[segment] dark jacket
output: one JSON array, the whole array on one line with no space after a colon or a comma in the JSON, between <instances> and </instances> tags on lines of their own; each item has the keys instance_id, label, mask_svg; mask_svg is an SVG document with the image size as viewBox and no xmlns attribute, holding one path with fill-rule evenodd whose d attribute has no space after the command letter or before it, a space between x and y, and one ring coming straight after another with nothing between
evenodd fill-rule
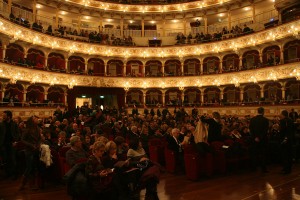
<instances>
[{"instance_id":1,"label":"dark jacket","mask_svg":"<svg viewBox=\"0 0 300 200\"><path fill-rule=\"evenodd\" d=\"M291 118L286 118L288 117L281 119L280 122L280 142L283 142L284 139L286 139L287 143L291 144L293 140L295 131L295 126Z\"/></svg>"},{"instance_id":2,"label":"dark jacket","mask_svg":"<svg viewBox=\"0 0 300 200\"><path fill-rule=\"evenodd\" d=\"M10 128L10 132L11 136L10 136L12 140L12 144L14 142L16 142L20 140L20 131L17 124L15 122L11 121ZM7 133L6 126L6 122L2 122L1 124L0 122L0 147L6 144L4 144L4 143L6 139L6 137L10 137L6 135ZM8 145L7 143L6 145Z\"/></svg>"},{"instance_id":3,"label":"dark jacket","mask_svg":"<svg viewBox=\"0 0 300 200\"><path fill-rule=\"evenodd\" d=\"M252 118L251 118L249 127L251 135L251 136L254 140L257 136L261 142L265 142L267 141L267 137L269 128L269 120L265 117L262 115L258 115Z\"/></svg>"},{"instance_id":4,"label":"dark jacket","mask_svg":"<svg viewBox=\"0 0 300 200\"><path fill-rule=\"evenodd\" d=\"M221 138L222 132L221 134L222 129L222 125L213 119L211 118L207 119L203 118L201 118L201 121L208 124L209 125L208 134L208 140L206 141L211 142L216 141L220 141L223 139Z\"/></svg>"}]
</instances>

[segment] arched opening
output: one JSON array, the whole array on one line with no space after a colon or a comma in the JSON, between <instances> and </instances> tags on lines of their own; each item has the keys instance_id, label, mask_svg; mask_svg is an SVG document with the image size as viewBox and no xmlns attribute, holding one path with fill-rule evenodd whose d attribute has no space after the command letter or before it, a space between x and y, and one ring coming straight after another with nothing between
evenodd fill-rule
<instances>
[{"instance_id":1,"label":"arched opening","mask_svg":"<svg viewBox=\"0 0 300 200\"><path fill-rule=\"evenodd\" d=\"M182 106L182 101L181 97L182 91L181 91L178 89L170 89L166 91L165 96L165 101L167 106Z\"/></svg>"},{"instance_id":2,"label":"arched opening","mask_svg":"<svg viewBox=\"0 0 300 200\"><path fill-rule=\"evenodd\" d=\"M9 84L5 87L5 91L3 100L4 104L11 106L22 106L22 102L24 101L23 96L24 98L24 88L21 84L17 83L15 84Z\"/></svg>"},{"instance_id":3,"label":"arched opening","mask_svg":"<svg viewBox=\"0 0 300 200\"><path fill-rule=\"evenodd\" d=\"M31 64L28 66L31 66L38 69L44 69L45 67L45 56L43 52L39 50L31 48L31 49L28 50L27 57L28 64Z\"/></svg>"},{"instance_id":4,"label":"arched opening","mask_svg":"<svg viewBox=\"0 0 300 200\"><path fill-rule=\"evenodd\" d=\"M203 105L206 106L216 106L220 105L220 89L216 87L209 87L204 90L204 101Z\"/></svg>"},{"instance_id":5,"label":"arched opening","mask_svg":"<svg viewBox=\"0 0 300 200\"><path fill-rule=\"evenodd\" d=\"M84 74L85 72L85 62L83 58L78 56L71 56L68 58L68 62L69 70L70 72L76 74Z\"/></svg>"},{"instance_id":6,"label":"arched opening","mask_svg":"<svg viewBox=\"0 0 300 200\"><path fill-rule=\"evenodd\" d=\"M194 88L190 88L184 91L184 96L183 105L186 106L199 106L201 101L200 97L201 91L198 89Z\"/></svg>"},{"instance_id":7,"label":"arched opening","mask_svg":"<svg viewBox=\"0 0 300 200\"><path fill-rule=\"evenodd\" d=\"M134 107L132 106L137 106L137 107L142 105L144 104L143 99L143 92L137 89L132 89L127 92L126 100L128 101L125 103L129 105L127 106Z\"/></svg>"},{"instance_id":8,"label":"arched opening","mask_svg":"<svg viewBox=\"0 0 300 200\"><path fill-rule=\"evenodd\" d=\"M259 85L255 84L249 84L251 85L246 85L244 89L243 103L250 104L250 105L253 104L258 104L261 99L260 98L260 91L261 89Z\"/></svg>"},{"instance_id":9,"label":"arched opening","mask_svg":"<svg viewBox=\"0 0 300 200\"><path fill-rule=\"evenodd\" d=\"M92 58L88 60L88 74L90 75L101 76L105 76L105 66L104 61L98 58Z\"/></svg>"},{"instance_id":10,"label":"arched opening","mask_svg":"<svg viewBox=\"0 0 300 200\"><path fill-rule=\"evenodd\" d=\"M280 64L280 47L276 45L271 46L267 47L263 50L263 66L272 66Z\"/></svg>"},{"instance_id":11,"label":"arched opening","mask_svg":"<svg viewBox=\"0 0 300 200\"><path fill-rule=\"evenodd\" d=\"M30 104L38 106L42 104L40 103L44 103L44 88L42 86L36 85L31 85L27 88L26 101L27 102L31 103Z\"/></svg>"},{"instance_id":12,"label":"arched opening","mask_svg":"<svg viewBox=\"0 0 300 200\"><path fill-rule=\"evenodd\" d=\"M300 103L300 81L293 80L295 81L290 81L286 83L286 88L285 99L287 103Z\"/></svg>"},{"instance_id":13,"label":"arched opening","mask_svg":"<svg viewBox=\"0 0 300 200\"><path fill-rule=\"evenodd\" d=\"M146 62L145 67L146 72L145 72L147 77L158 77L156 76L160 77L163 76L162 67L162 63L160 61L156 60L151 60Z\"/></svg>"},{"instance_id":14,"label":"arched opening","mask_svg":"<svg viewBox=\"0 0 300 200\"><path fill-rule=\"evenodd\" d=\"M23 66L27 66L26 59L25 61L24 54L24 49L20 45L14 44L9 44L7 47L6 51L6 55L5 62L6 62L17 65Z\"/></svg>"},{"instance_id":15,"label":"arched opening","mask_svg":"<svg viewBox=\"0 0 300 200\"><path fill-rule=\"evenodd\" d=\"M65 59L63 55L61 54L53 52L48 55L48 59L47 61L48 65L47 68L52 71L58 71L63 72L67 71L64 69L66 69L65 64Z\"/></svg>"},{"instance_id":16,"label":"arched opening","mask_svg":"<svg viewBox=\"0 0 300 200\"><path fill-rule=\"evenodd\" d=\"M184 61L184 76L191 76L200 75L200 61L197 59L188 59Z\"/></svg>"},{"instance_id":17,"label":"arched opening","mask_svg":"<svg viewBox=\"0 0 300 200\"><path fill-rule=\"evenodd\" d=\"M160 90L156 89L151 89L146 92L146 105L149 106L157 106L158 104L162 105L163 103L162 96L162 92Z\"/></svg>"},{"instance_id":18,"label":"arched opening","mask_svg":"<svg viewBox=\"0 0 300 200\"><path fill-rule=\"evenodd\" d=\"M123 76L124 66L123 62L120 60L110 60L109 62L108 60L107 67L107 76L120 77L122 77Z\"/></svg>"},{"instance_id":19,"label":"arched opening","mask_svg":"<svg viewBox=\"0 0 300 200\"><path fill-rule=\"evenodd\" d=\"M126 63L126 76L131 77L140 77L144 76L143 71L143 63L141 61L137 60L131 60Z\"/></svg>"},{"instance_id":20,"label":"arched opening","mask_svg":"<svg viewBox=\"0 0 300 200\"><path fill-rule=\"evenodd\" d=\"M224 89L223 98L221 101L222 104L225 105L237 105L240 101L240 89L234 86L229 86Z\"/></svg>"},{"instance_id":21,"label":"arched opening","mask_svg":"<svg viewBox=\"0 0 300 200\"><path fill-rule=\"evenodd\" d=\"M239 65L239 56L236 54L228 54L223 57L222 64L222 72L229 72L238 71L240 66Z\"/></svg>"},{"instance_id":22,"label":"arched opening","mask_svg":"<svg viewBox=\"0 0 300 200\"><path fill-rule=\"evenodd\" d=\"M180 76L182 75L181 68L181 62L178 60L167 60L165 63L164 69L165 67L164 72L165 76Z\"/></svg>"},{"instance_id":23,"label":"arched opening","mask_svg":"<svg viewBox=\"0 0 300 200\"><path fill-rule=\"evenodd\" d=\"M268 103L275 104L279 103L282 98L282 94L281 87L280 83L276 82L270 82L272 83L267 83L264 87L264 97L265 103Z\"/></svg>"},{"instance_id":24,"label":"arched opening","mask_svg":"<svg viewBox=\"0 0 300 200\"><path fill-rule=\"evenodd\" d=\"M284 45L284 63L289 63L298 62L300 59L300 40L293 40L295 41L291 41Z\"/></svg>"},{"instance_id":25,"label":"arched opening","mask_svg":"<svg viewBox=\"0 0 300 200\"><path fill-rule=\"evenodd\" d=\"M247 51L243 54L242 63L242 70L245 70L259 68L263 65L260 63L259 52L256 50L249 50L251 51Z\"/></svg>"},{"instance_id":26,"label":"arched opening","mask_svg":"<svg viewBox=\"0 0 300 200\"><path fill-rule=\"evenodd\" d=\"M220 59L218 57L212 56L214 57L208 57L204 59L203 64L203 73L206 74L214 74L219 73L219 71Z\"/></svg>"},{"instance_id":27,"label":"arched opening","mask_svg":"<svg viewBox=\"0 0 300 200\"><path fill-rule=\"evenodd\" d=\"M64 104L65 102L64 94L64 90L61 88L57 86L53 86L49 88L48 91L47 99L48 101L49 102L57 104Z\"/></svg>"}]
</instances>

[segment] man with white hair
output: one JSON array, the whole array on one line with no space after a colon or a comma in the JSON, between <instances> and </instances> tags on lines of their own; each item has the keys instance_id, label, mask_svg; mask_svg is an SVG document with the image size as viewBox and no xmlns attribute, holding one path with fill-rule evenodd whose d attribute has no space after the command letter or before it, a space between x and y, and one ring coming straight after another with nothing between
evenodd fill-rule
<instances>
[{"instance_id":1,"label":"man with white hair","mask_svg":"<svg viewBox=\"0 0 300 200\"><path fill-rule=\"evenodd\" d=\"M139 135L137 126L131 126L129 134L128 133L129 139L132 139L136 137L139 138L140 136Z\"/></svg>"}]
</instances>

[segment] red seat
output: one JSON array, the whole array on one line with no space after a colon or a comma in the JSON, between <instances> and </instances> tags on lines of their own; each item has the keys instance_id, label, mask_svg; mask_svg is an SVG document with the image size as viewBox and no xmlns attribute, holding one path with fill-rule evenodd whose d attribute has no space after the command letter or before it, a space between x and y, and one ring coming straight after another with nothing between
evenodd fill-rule
<instances>
[{"instance_id":1,"label":"red seat","mask_svg":"<svg viewBox=\"0 0 300 200\"><path fill-rule=\"evenodd\" d=\"M69 171L71 167L66 163L66 153L70 148L69 146L65 146L59 149L59 151L58 156L59 154L59 163L61 174L61 176L63 176Z\"/></svg>"},{"instance_id":2,"label":"red seat","mask_svg":"<svg viewBox=\"0 0 300 200\"><path fill-rule=\"evenodd\" d=\"M226 162L225 153L223 149L223 142L217 141L215 141L210 144L214 151L213 162L215 172L216 171L220 173L225 173L226 171Z\"/></svg>"},{"instance_id":3,"label":"red seat","mask_svg":"<svg viewBox=\"0 0 300 200\"><path fill-rule=\"evenodd\" d=\"M225 153L226 161L226 166L229 168L238 169L239 167L239 157L238 153L234 151L233 146L234 148L235 143L232 139L228 139L224 141L224 145L228 146L228 148L224 149Z\"/></svg>"},{"instance_id":4,"label":"red seat","mask_svg":"<svg viewBox=\"0 0 300 200\"><path fill-rule=\"evenodd\" d=\"M166 164L165 163L165 159L164 154L161 153L164 151L165 145L161 139L155 138L150 140L149 139L148 145L149 143L149 150L150 160L151 160L162 165Z\"/></svg>"},{"instance_id":5,"label":"red seat","mask_svg":"<svg viewBox=\"0 0 300 200\"><path fill-rule=\"evenodd\" d=\"M175 153L171 150L167 148L165 148L164 151L165 156L165 160L166 170L171 173L174 173L176 170L176 160Z\"/></svg>"},{"instance_id":6,"label":"red seat","mask_svg":"<svg viewBox=\"0 0 300 200\"><path fill-rule=\"evenodd\" d=\"M186 145L184 148L184 158L186 174L187 177L192 180L196 180L201 176L199 175L211 176L213 173L213 163L212 154L210 153L200 153L196 150L194 145Z\"/></svg>"}]
</instances>

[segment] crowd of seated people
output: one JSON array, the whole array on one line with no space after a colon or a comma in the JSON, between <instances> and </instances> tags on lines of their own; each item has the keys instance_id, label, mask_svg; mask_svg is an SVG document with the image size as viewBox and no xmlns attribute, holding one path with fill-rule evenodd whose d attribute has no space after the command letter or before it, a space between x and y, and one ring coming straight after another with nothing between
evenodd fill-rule
<instances>
[{"instance_id":1,"label":"crowd of seated people","mask_svg":"<svg viewBox=\"0 0 300 200\"><path fill-rule=\"evenodd\" d=\"M220 33L220 31L218 31L212 34L209 33L205 34L203 32L199 33L196 34L194 38L190 32L188 36L186 36L182 33L178 33L177 38L176 36L177 43L175 44L190 44L192 43L192 39L194 39L194 43L203 43L217 41L229 38L237 37L249 34L254 32L254 30L250 28L245 24L243 29L237 25L233 27L232 28L229 32L225 26Z\"/></svg>"},{"instance_id":2,"label":"crowd of seated people","mask_svg":"<svg viewBox=\"0 0 300 200\"><path fill-rule=\"evenodd\" d=\"M24 142L29 147L34 142L39 144L48 145L52 152L59 152L66 148L66 162L70 169L69 173L78 173L75 169L79 168L84 171L83 175L87 180L86 185L90 195L90 199L95 199L100 196L105 196L109 199L135 199L141 189L146 188L146 199L158 199L156 187L159 181L160 166L149 159L148 142L153 138L166 141L166 148L177 152L179 157L185 150L185 145L199 145L199 151L211 151L211 143L215 141L224 141L229 140L236 144L230 151L239 154L251 145L251 135L249 131L250 116L241 117L230 115L220 116L217 112L212 115L198 115L196 108L190 116L183 108L170 112L167 108L163 108L162 112L149 112L146 107L143 113L129 114L128 110L122 107L118 110L106 107L103 111L99 107L91 108L79 108L73 111L62 110L59 106L51 117L43 119L33 116L26 122L18 118L14 122L19 130L13 142ZM196 129L200 120L219 133L215 135L213 130L208 130L208 140L203 144L197 144ZM19 189L26 189L26 185L29 178L46 177L44 173L51 173L46 169L42 167L45 163L41 162L35 172L28 175L28 179L23 178ZM274 135L279 124L279 120L277 117L270 121L271 126L268 138L272 139L274 145L280 145L281 138ZM34 132L40 134L40 138L35 137L34 141L28 141L28 129L31 125L24 129L24 123L34 123ZM277 152L268 151L270 158L278 158ZM72 194L73 198L82 198L82 196L77 196L68 189L69 194ZM293 111L294 121L298 120L298 113ZM23 172L14 171L13 176L20 176ZM45 179L36 186L42 187L44 182L49 180ZM33 160L27 160L26 167L32 164ZM138 168L133 174L131 167ZM67 187L73 186L71 181ZM78 190L83 188L76 185ZM57 162L51 165L59 165ZM117 196L109 196L113 194Z\"/></svg>"},{"instance_id":3,"label":"crowd of seated people","mask_svg":"<svg viewBox=\"0 0 300 200\"><path fill-rule=\"evenodd\" d=\"M36 62L37 61L28 58L24 58L20 57L17 62L14 61L8 57L5 57L3 61L6 63L14 65L23 66L33 68L42 69L46 69L46 68L40 59Z\"/></svg>"}]
</instances>

